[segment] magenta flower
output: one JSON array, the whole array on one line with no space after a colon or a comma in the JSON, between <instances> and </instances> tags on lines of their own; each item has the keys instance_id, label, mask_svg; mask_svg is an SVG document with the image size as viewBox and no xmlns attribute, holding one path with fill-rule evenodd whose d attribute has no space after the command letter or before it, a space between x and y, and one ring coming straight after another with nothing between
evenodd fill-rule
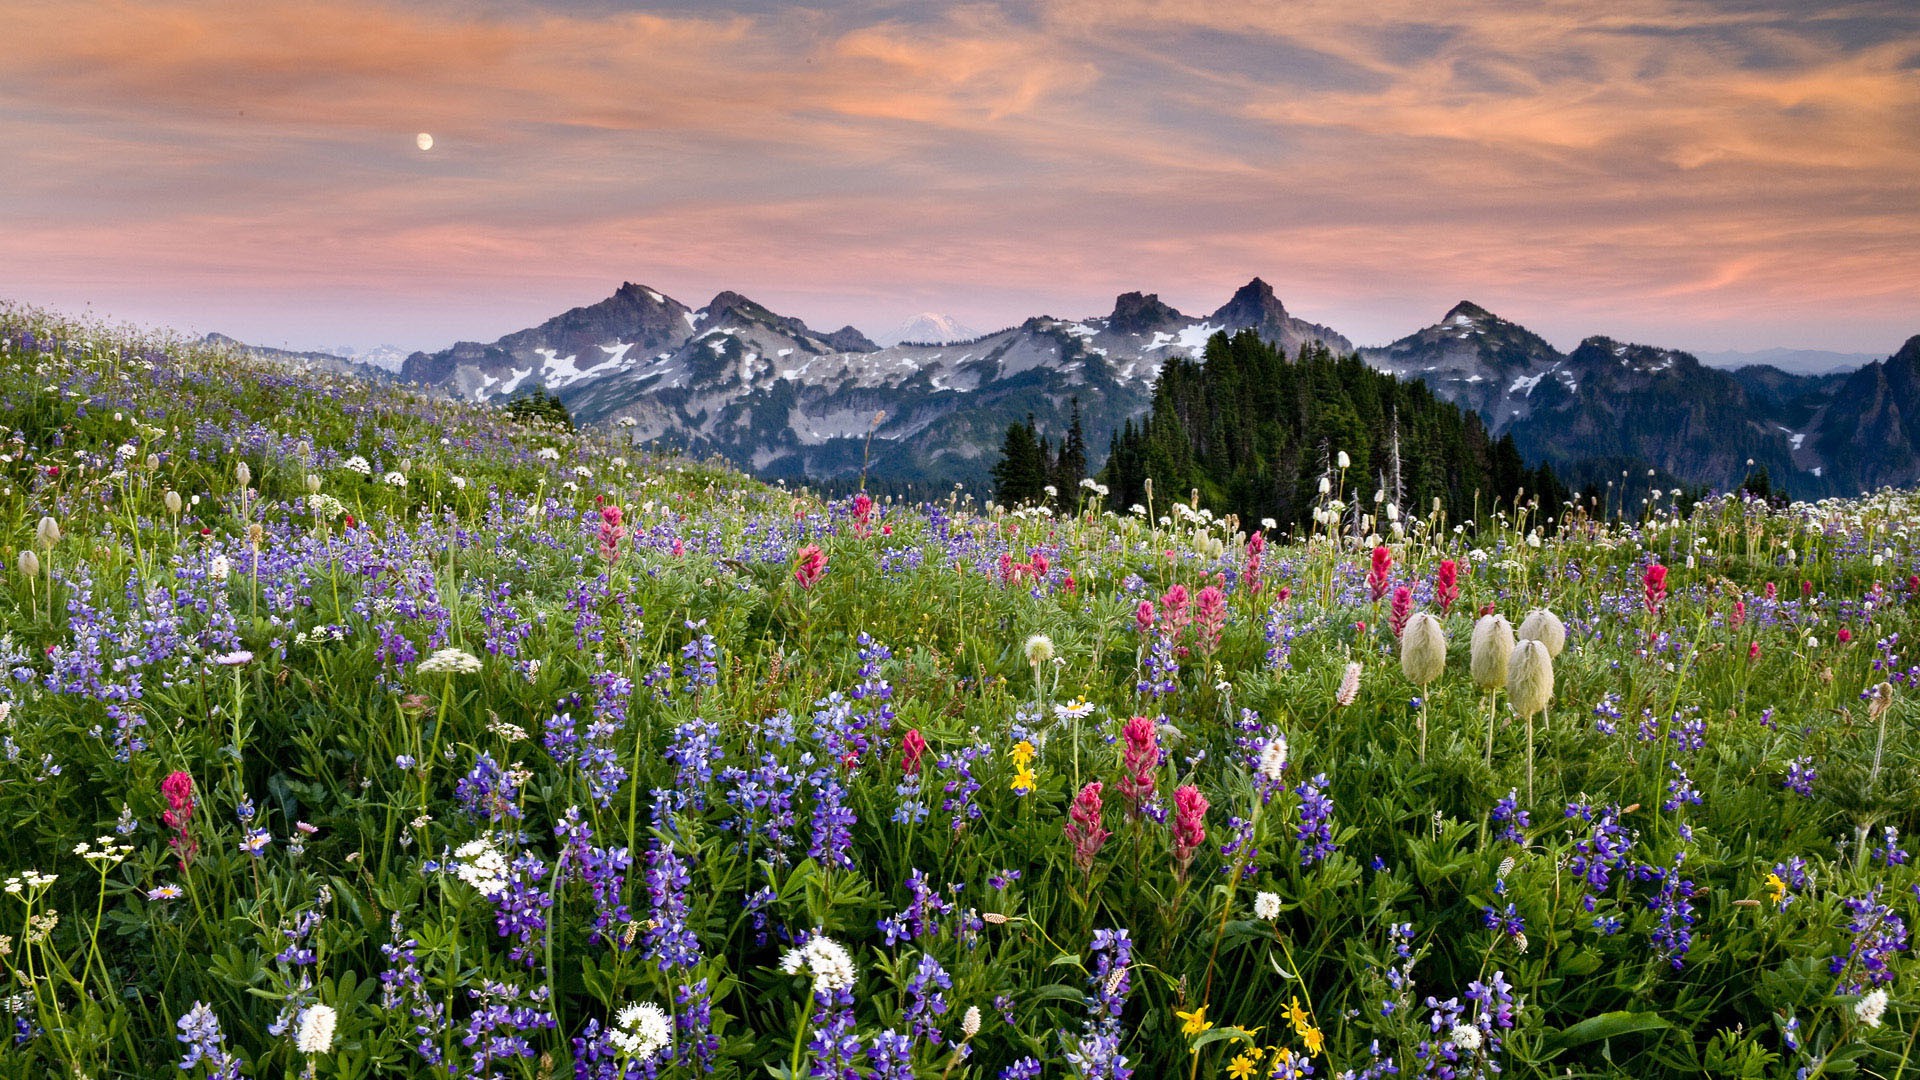
<instances>
[{"instance_id":1,"label":"magenta flower","mask_svg":"<svg viewBox=\"0 0 1920 1080\"><path fill-rule=\"evenodd\" d=\"M1209 807L1208 801L1195 785L1186 785L1175 789L1175 814L1173 837L1173 853L1177 874L1183 881L1194 854L1205 843L1205 817Z\"/></svg>"},{"instance_id":2,"label":"magenta flower","mask_svg":"<svg viewBox=\"0 0 1920 1080\"><path fill-rule=\"evenodd\" d=\"M809 544L798 551L798 564L794 573L795 580L802 589L811 589L824 573L827 562L825 555L818 546Z\"/></svg>"},{"instance_id":3,"label":"magenta flower","mask_svg":"<svg viewBox=\"0 0 1920 1080\"><path fill-rule=\"evenodd\" d=\"M1073 846L1075 863L1082 869L1090 872L1096 855L1111 833L1102 827L1102 784L1096 780L1086 784L1076 797L1069 811L1069 820L1065 827L1065 835Z\"/></svg>"},{"instance_id":4,"label":"magenta flower","mask_svg":"<svg viewBox=\"0 0 1920 1080\"><path fill-rule=\"evenodd\" d=\"M1125 748L1123 752L1123 775L1119 782L1120 792L1128 802L1130 813L1137 816L1143 804L1152 797L1155 787L1157 770L1161 756L1157 741L1157 728L1152 720L1143 716L1133 716L1124 726Z\"/></svg>"}]
</instances>

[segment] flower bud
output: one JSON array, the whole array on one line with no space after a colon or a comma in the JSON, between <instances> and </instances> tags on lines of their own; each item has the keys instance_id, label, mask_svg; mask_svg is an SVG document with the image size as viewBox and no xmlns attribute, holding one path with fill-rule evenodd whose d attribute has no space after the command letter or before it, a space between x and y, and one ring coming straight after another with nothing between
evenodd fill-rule
<instances>
[{"instance_id":1,"label":"flower bud","mask_svg":"<svg viewBox=\"0 0 1920 1080\"><path fill-rule=\"evenodd\" d=\"M316 474L308 474L305 479L306 490L311 494L315 494L319 492L322 485L321 478Z\"/></svg>"}]
</instances>

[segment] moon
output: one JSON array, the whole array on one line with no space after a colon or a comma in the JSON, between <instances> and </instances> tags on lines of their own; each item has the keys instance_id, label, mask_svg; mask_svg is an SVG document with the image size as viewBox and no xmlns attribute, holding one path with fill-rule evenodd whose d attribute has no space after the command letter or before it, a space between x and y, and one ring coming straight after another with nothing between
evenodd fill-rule
<instances>
[{"instance_id":1,"label":"moon","mask_svg":"<svg viewBox=\"0 0 1920 1080\"><path fill-rule=\"evenodd\" d=\"M432 135L425 132L421 132L416 137L416 144L421 151L430 151L434 144L434 140Z\"/></svg>"}]
</instances>

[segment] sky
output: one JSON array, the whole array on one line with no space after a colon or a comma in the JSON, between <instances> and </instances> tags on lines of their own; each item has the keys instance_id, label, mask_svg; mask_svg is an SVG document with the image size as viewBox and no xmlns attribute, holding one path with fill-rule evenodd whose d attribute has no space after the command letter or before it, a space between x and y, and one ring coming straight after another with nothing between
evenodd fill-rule
<instances>
[{"instance_id":1,"label":"sky","mask_svg":"<svg viewBox=\"0 0 1920 1080\"><path fill-rule=\"evenodd\" d=\"M1035 315L1104 315L1119 292L1141 289L1188 313L1209 313L1252 276L1265 278L1292 312L1373 345L1413 332L1468 298L1567 347L1590 333L1693 350L1816 348L1887 355L1920 329L1920 5L1908 0L1820 4L1797 0L1288 0L1028 0L1016 3L517 2L513 0L0 1L0 299L272 345L440 348L457 339L490 340L638 281L697 307L729 288L823 329L850 323L877 336L929 309L987 331Z\"/></svg>"}]
</instances>

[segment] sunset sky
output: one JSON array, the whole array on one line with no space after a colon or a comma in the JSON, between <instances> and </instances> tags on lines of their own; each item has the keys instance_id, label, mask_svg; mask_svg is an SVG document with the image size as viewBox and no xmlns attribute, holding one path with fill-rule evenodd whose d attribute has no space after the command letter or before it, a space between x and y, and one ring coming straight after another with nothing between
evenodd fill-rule
<instances>
[{"instance_id":1,"label":"sunset sky","mask_svg":"<svg viewBox=\"0 0 1920 1080\"><path fill-rule=\"evenodd\" d=\"M0 0L0 298L272 344L441 347L458 338L487 340L639 281L696 306L730 288L824 329L850 322L875 335L926 309L988 331L1034 314L1104 315L1117 292L1139 289L1201 314L1256 274L1271 282L1290 310L1369 345L1407 334L1469 298L1568 347L1587 333L1700 350L1786 346L1888 354L1920 329L1920 4L1636 0L1546 2L1090 0L978 3L535 2Z\"/></svg>"}]
</instances>

